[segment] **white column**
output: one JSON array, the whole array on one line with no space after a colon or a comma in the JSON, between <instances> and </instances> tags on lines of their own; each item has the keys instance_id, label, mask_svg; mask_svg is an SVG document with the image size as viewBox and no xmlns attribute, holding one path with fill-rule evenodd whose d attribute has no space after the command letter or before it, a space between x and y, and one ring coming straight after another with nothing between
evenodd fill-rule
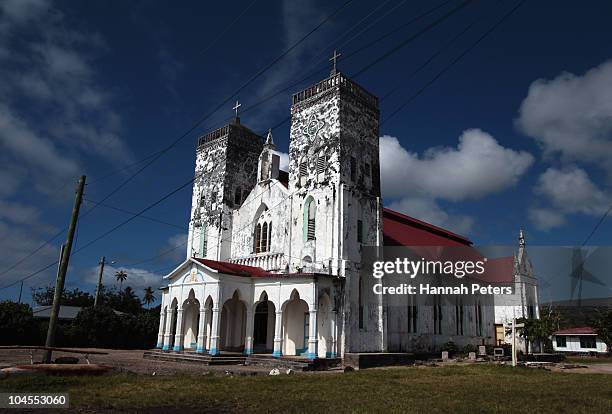
<instances>
[{"instance_id":1,"label":"white column","mask_svg":"<svg viewBox=\"0 0 612 414\"><path fill-rule=\"evenodd\" d=\"M246 313L246 331L245 344L244 353L247 355L251 355L253 352L253 342L254 320L254 316L253 307L254 306L250 305Z\"/></svg>"},{"instance_id":2,"label":"white column","mask_svg":"<svg viewBox=\"0 0 612 414\"><path fill-rule=\"evenodd\" d=\"M170 341L172 333L173 310L172 308L168 308L166 312L165 325L164 341L162 350L167 351L169 350L170 345Z\"/></svg>"},{"instance_id":3,"label":"white column","mask_svg":"<svg viewBox=\"0 0 612 414\"><path fill-rule=\"evenodd\" d=\"M177 317L176 330L174 346L173 351L178 352L182 351L183 349L183 337L182 328L183 309L178 307L177 312Z\"/></svg>"},{"instance_id":4,"label":"white column","mask_svg":"<svg viewBox=\"0 0 612 414\"><path fill-rule=\"evenodd\" d=\"M156 348L160 350L163 346L164 336L164 330L166 322L165 319L166 312L164 312L163 307L160 311L160 319L159 326L157 343Z\"/></svg>"},{"instance_id":5,"label":"white column","mask_svg":"<svg viewBox=\"0 0 612 414\"><path fill-rule=\"evenodd\" d=\"M276 357L281 357L282 353L282 311L276 311L275 328L274 345L273 356Z\"/></svg>"},{"instance_id":6,"label":"white column","mask_svg":"<svg viewBox=\"0 0 612 414\"><path fill-rule=\"evenodd\" d=\"M337 346L337 311L333 310L331 314L331 337L332 335L331 341L330 358L336 358L337 354L337 350L336 352Z\"/></svg>"},{"instance_id":7,"label":"white column","mask_svg":"<svg viewBox=\"0 0 612 414\"><path fill-rule=\"evenodd\" d=\"M200 308L199 316L200 315L198 331L197 346L196 353L205 353L205 347L207 336L206 332L207 326L207 322L209 315L208 308Z\"/></svg>"},{"instance_id":8,"label":"white column","mask_svg":"<svg viewBox=\"0 0 612 414\"><path fill-rule=\"evenodd\" d=\"M220 328L220 311L218 301L213 304L212 314L211 341L209 355L218 355L219 353L218 344L219 346Z\"/></svg>"},{"instance_id":9,"label":"white column","mask_svg":"<svg viewBox=\"0 0 612 414\"><path fill-rule=\"evenodd\" d=\"M316 304L312 304L309 313L309 328L308 349L307 358L311 359L315 359L317 356L317 345L318 341L317 334L317 315Z\"/></svg>"}]
</instances>

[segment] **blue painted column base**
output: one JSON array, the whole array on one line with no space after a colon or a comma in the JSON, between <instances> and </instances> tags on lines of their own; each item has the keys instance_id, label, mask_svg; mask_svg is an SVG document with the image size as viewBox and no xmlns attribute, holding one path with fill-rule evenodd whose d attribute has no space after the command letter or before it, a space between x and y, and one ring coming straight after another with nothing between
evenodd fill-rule
<instances>
[{"instance_id":1,"label":"blue painted column base","mask_svg":"<svg viewBox=\"0 0 612 414\"><path fill-rule=\"evenodd\" d=\"M173 351L176 352L181 352L182 350L182 346L174 346Z\"/></svg>"},{"instance_id":2,"label":"blue painted column base","mask_svg":"<svg viewBox=\"0 0 612 414\"><path fill-rule=\"evenodd\" d=\"M159 341L156 345L156 349L161 349L163 347L163 343L159 343Z\"/></svg>"},{"instance_id":3,"label":"blue painted column base","mask_svg":"<svg viewBox=\"0 0 612 414\"><path fill-rule=\"evenodd\" d=\"M162 349L163 351L167 351L169 350L169 346L167 345L163 345Z\"/></svg>"},{"instance_id":4,"label":"blue painted column base","mask_svg":"<svg viewBox=\"0 0 612 414\"><path fill-rule=\"evenodd\" d=\"M318 356L314 353L307 353L306 358L307 356L307 358L312 360L316 358Z\"/></svg>"},{"instance_id":5,"label":"blue painted column base","mask_svg":"<svg viewBox=\"0 0 612 414\"><path fill-rule=\"evenodd\" d=\"M215 348L211 348L209 352L209 354L214 356L219 354L219 351Z\"/></svg>"},{"instance_id":6,"label":"blue painted column base","mask_svg":"<svg viewBox=\"0 0 612 414\"><path fill-rule=\"evenodd\" d=\"M326 352L326 358L336 358L336 353L332 352Z\"/></svg>"},{"instance_id":7,"label":"blue painted column base","mask_svg":"<svg viewBox=\"0 0 612 414\"><path fill-rule=\"evenodd\" d=\"M282 354L281 353L280 351L274 351L272 354L273 358L274 357L280 358Z\"/></svg>"},{"instance_id":8,"label":"blue painted column base","mask_svg":"<svg viewBox=\"0 0 612 414\"><path fill-rule=\"evenodd\" d=\"M253 350L251 349L245 349L244 352L244 354L248 355L252 355L253 354Z\"/></svg>"},{"instance_id":9,"label":"blue painted column base","mask_svg":"<svg viewBox=\"0 0 612 414\"><path fill-rule=\"evenodd\" d=\"M205 349L197 347L199 348L196 349L196 353L205 353Z\"/></svg>"}]
</instances>

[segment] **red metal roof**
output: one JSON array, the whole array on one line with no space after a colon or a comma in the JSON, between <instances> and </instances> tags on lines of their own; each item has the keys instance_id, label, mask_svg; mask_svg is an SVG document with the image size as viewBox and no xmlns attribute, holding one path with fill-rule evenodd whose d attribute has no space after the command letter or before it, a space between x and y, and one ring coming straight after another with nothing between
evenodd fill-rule
<instances>
[{"instance_id":1,"label":"red metal roof","mask_svg":"<svg viewBox=\"0 0 612 414\"><path fill-rule=\"evenodd\" d=\"M596 335L596 333L593 328L589 327L577 327L573 328L570 328L561 330L554 332L553 336L554 335Z\"/></svg>"},{"instance_id":2,"label":"red metal roof","mask_svg":"<svg viewBox=\"0 0 612 414\"><path fill-rule=\"evenodd\" d=\"M218 261L194 257L193 259L202 264L219 272L238 276L249 277L273 277L277 275L266 271L262 268Z\"/></svg>"},{"instance_id":3,"label":"red metal roof","mask_svg":"<svg viewBox=\"0 0 612 414\"><path fill-rule=\"evenodd\" d=\"M472 242L467 238L442 228L386 208L383 208L383 233L385 245L394 246L447 246L472 245Z\"/></svg>"}]
</instances>

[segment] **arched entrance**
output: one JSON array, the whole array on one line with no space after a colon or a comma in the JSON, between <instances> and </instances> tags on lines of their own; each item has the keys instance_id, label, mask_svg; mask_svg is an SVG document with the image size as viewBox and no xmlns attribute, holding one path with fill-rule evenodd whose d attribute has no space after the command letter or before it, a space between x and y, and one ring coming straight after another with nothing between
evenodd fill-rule
<instances>
[{"instance_id":1,"label":"arched entrance","mask_svg":"<svg viewBox=\"0 0 612 414\"><path fill-rule=\"evenodd\" d=\"M189 294L182 307L183 309L183 345L185 349L196 350L197 346L197 339L198 335L200 302L195 297L194 289L192 289Z\"/></svg>"},{"instance_id":2,"label":"arched entrance","mask_svg":"<svg viewBox=\"0 0 612 414\"><path fill-rule=\"evenodd\" d=\"M289 301L285 302L283 312L283 355L292 356L306 354L308 347L309 317L309 309L307 303L299 297L299 293L294 290Z\"/></svg>"},{"instance_id":3,"label":"arched entrance","mask_svg":"<svg viewBox=\"0 0 612 414\"><path fill-rule=\"evenodd\" d=\"M176 299L176 298L172 301L171 308L172 313L171 316L171 323L169 331L170 335L169 340L169 349L172 350L174 346L176 335L177 319L178 311L177 313L178 307L178 303Z\"/></svg>"},{"instance_id":4,"label":"arched entrance","mask_svg":"<svg viewBox=\"0 0 612 414\"><path fill-rule=\"evenodd\" d=\"M211 346L212 324L212 319L213 299L209 295L205 302L204 308L205 308L206 319L204 325L204 332L205 336L204 343L204 350L210 350Z\"/></svg>"},{"instance_id":5,"label":"arched entrance","mask_svg":"<svg viewBox=\"0 0 612 414\"><path fill-rule=\"evenodd\" d=\"M263 292L258 303L256 304L254 313L253 348L253 353L272 353L274 345L275 317L276 310L274 304L268 300L267 292Z\"/></svg>"},{"instance_id":6,"label":"arched entrance","mask_svg":"<svg viewBox=\"0 0 612 414\"><path fill-rule=\"evenodd\" d=\"M246 306L239 298L238 291L235 291L233 297L225 302L221 314L220 347L221 350L236 352L241 352L244 350L246 329Z\"/></svg>"}]
</instances>

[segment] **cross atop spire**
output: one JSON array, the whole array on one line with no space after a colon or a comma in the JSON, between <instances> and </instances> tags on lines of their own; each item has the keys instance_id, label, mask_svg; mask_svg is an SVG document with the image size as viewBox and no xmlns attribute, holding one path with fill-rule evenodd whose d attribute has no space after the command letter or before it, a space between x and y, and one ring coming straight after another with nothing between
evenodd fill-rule
<instances>
[{"instance_id":1,"label":"cross atop spire","mask_svg":"<svg viewBox=\"0 0 612 414\"><path fill-rule=\"evenodd\" d=\"M242 105L240 104L238 100L237 99L235 106L233 108L235 111L235 115L237 119L238 117L238 113L239 109Z\"/></svg>"},{"instance_id":2,"label":"cross atop spire","mask_svg":"<svg viewBox=\"0 0 612 414\"><path fill-rule=\"evenodd\" d=\"M333 56L328 60L332 62L333 62L333 68L331 72L331 75L335 75L337 72L337 59L342 55L335 50L334 51Z\"/></svg>"}]
</instances>

